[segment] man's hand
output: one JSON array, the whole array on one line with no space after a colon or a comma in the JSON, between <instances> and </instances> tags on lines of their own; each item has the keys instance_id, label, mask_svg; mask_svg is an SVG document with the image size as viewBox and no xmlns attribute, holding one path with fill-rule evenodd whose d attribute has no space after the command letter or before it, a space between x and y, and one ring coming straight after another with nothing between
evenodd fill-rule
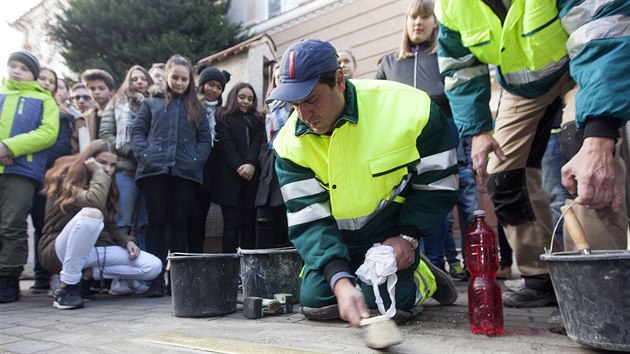
<instances>
[{"instance_id":1,"label":"man's hand","mask_svg":"<svg viewBox=\"0 0 630 354\"><path fill-rule=\"evenodd\" d=\"M488 177L487 168L488 155L492 152L502 161L507 160L497 141L487 132L484 132L479 134L472 136L472 145L471 152L473 163L473 169L479 178L479 182L483 185L485 185Z\"/></svg>"},{"instance_id":2,"label":"man's hand","mask_svg":"<svg viewBox=\"0 0 630 354\"><path fill-rule=\"evenodd\" d=\"M613 139L604 137L589 137L584 139L582 147L578 152L562 169L562 184L566 187L569 194L577 194L576 202L590 208L599 209L611 205L614 211L618 211L621 206L621 192L616 184L614 156L615 141Z\"/></svg>"},{"instance_id":3,"label":"man's hand","mask_svg":"<svg viewBox=\"0 0 630 354\"><path fill-rule=\"evenodd\" d=\"M414 263L415 259L415 251L411 243L399 236L395 236L387 239L381 244L391 246L394 250L396 261L396 265L398 270L405 269L409 267Z\"/></svg>"},{"instance_id":4,"label":"man's hand","mask_svg":"<svg viewBox=\"0 0 630 354\"><path fill-rule=\"evenodd\" d=\"M341 319L348 321L353 327L360 327L360 320L363 318L370 318L370 313L365 302L363 295L352 283L348 278L341 278L335 283L333 291L337 299Z\"/></svg>"}]
</instances>

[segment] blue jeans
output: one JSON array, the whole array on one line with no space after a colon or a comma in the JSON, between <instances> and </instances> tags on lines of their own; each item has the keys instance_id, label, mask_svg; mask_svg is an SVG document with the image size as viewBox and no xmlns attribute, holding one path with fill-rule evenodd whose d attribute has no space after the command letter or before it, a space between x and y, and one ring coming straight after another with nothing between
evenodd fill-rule
<instances>
[{"instance_id":1,"label":"blue jeans","mask_svg":"<svg viewBox=\"0 0 630 354\"><path fill-rule=\"evenodd\" d=\"M543 189L549 196L554 228L560 217L561 213L560 208L564 204L567 197L566 191L561 182L561 177L562 157L560 143L560 133L552 133L542 159L542 185ZM561 220L556 233L555 238L563 247L563 222Z\"/></svg>"},{"instance_id":2,"label":"blue jeans","mask_svg":"<svg viewBox=\"0 0 630 354\"><path fill-rule=\"evenodd\" d=\"M474 218L474 211L478 209L478 196L475 177L471 170L460 168L459 171L459 194L457 204L457 210L458 208L461 235L463 241L467 230L473 222Z\"/></svg>"},{"instance_id":3,"label":"blue jeans","mask_svg":"<svg viewBox=\"0 0 630 354\"><path fill-rule=\"evenodd\" d=\"M464 255L465 249L465 236L468 229L472 223L474 218L474 211L478 209L478 198L475 177L471 171L460 166L459 173L459 192L457 204L461 237L462 258L465 259ZM452 212L447 217L447 222L448 228L444 248L444 255L448 263L459 262L453 234L453 226L454 222Z\"/></svg>"},{"instance_id":4,"label":"blue jeans","mask_svg":"<svg viewBox=\"0 0 630 354\"><path fill-rule=\"evenodd\" d=\"M448 229L448 214L436 227L433 232L429 237L422 237L420 240L420 248L424 254L428 257L432 264L441 269L444 269L445 241Z\"/></svg>"},{"instance_id":5,"label":"blue jeans","mask_svg":"<svg viewBox=\"0 0 630 354\"><path fill-rule=\"evenodd\" d=\"M453 212L451 211L447 216L447 233L445 238L444 249L444 255L448 263L459 263L458 254L456 248L455 241L453 235L453 227L454 223Z\"/></svg>"},{"instance_id":6,"label":"blue jeans","mask_svg":"<svg viewBox=\"0 0 630 354\"><path fill-rule=\"evenodd\" d=\"M131 234L132 228L135 232L135 236L141 249L146 251L146 227L148 220L145 203L140 190L135 183L134 176L126 172L115 172L116 183L120 192L120 198L118 204L118 211L115 217L115 220L118 227L123 229L126 234Z\"/></svg>"}]
</instances>

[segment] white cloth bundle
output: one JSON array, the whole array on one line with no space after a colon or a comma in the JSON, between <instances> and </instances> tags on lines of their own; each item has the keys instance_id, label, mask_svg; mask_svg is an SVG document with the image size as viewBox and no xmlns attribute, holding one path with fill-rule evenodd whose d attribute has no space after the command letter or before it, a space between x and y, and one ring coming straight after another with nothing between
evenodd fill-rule
<instances>
[{"instance_id":1,"label":"white cloth bundle","mask_svg":"<svg viewBox=\"0 0 630 354\"><path fill-rule=\"evenodd\" d=\"M377 305L380 313L387 316L392 317L396 314L395 287L397 280L396 270L397 270L395 253L393 247L376 243L367 251L364 263L357 269L356 274L365 284L372 285ZM385 311L383 302L378 287L387 281L387 288L391 301L391 305L387 311Z\"/></svg>"}]
</instances>

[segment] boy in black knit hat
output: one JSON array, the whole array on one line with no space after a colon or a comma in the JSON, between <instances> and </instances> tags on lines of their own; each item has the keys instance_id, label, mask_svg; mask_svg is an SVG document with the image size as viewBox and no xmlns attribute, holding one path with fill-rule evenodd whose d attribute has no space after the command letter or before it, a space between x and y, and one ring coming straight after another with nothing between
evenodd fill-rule
<instances>
[{"instance_id":1,"label":"boy in black knit hat","mask_svg":"<svg viewBox=\"0 0 630 354\"><path fill-rule=\"evenodd\" d=\"M0 91L0 157L0 203L2 210L0 217L0 304L16 301L20 298L19 285L19 277L27 260L28 252L26 219L30 211L34 194L42 185L47 157L44 150L55 143L59 126L59 111L56 103L50 92L44 89L35 81L39 75L40 67L37 58L31 53L24 51L11 53L7 65L8 78L4 78Z\"/></svg>"}]
</instances>

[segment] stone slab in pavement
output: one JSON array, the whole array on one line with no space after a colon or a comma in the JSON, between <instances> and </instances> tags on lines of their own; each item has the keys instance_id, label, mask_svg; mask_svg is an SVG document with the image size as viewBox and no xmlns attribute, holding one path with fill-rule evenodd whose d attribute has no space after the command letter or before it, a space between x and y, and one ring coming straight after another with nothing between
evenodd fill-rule
<instances>
[{"instance_id":1,"label":"stone slab in pavement","mask_svg":"<svg viewBox=\"0 0 630 354\"><path fill-rule=\"evenodd\" d=\"M184 353L216 352L225 353L295 353L308 352L331 353L363 353L378 352L365 347L360 331L340 321L314 322L306 319L295 310L293 314L270 316L255 320L244 319L239 306L236 312L222 317L202 318L178 318L173 315L171 297L147 298L140 295L126 296L97 295L97 300L86 304L83 309L61 311L52 307L52 297L29 294L28 289L32 282L22 280L22 299L16 303L0 304L0 353L112 353L144 353L161 352ZM527 309L504 309L505 336L491 338L472 334L469 329L465 281L456 285L460 297L453 306L441 306L430 299L425 305L423 313L415 320L400 326L404 339L402 344L389 348L388 353L588 353L594 351L573 341L566 336L548 332L547 320L554 307Z\"/></svg>"}]
</instances>

